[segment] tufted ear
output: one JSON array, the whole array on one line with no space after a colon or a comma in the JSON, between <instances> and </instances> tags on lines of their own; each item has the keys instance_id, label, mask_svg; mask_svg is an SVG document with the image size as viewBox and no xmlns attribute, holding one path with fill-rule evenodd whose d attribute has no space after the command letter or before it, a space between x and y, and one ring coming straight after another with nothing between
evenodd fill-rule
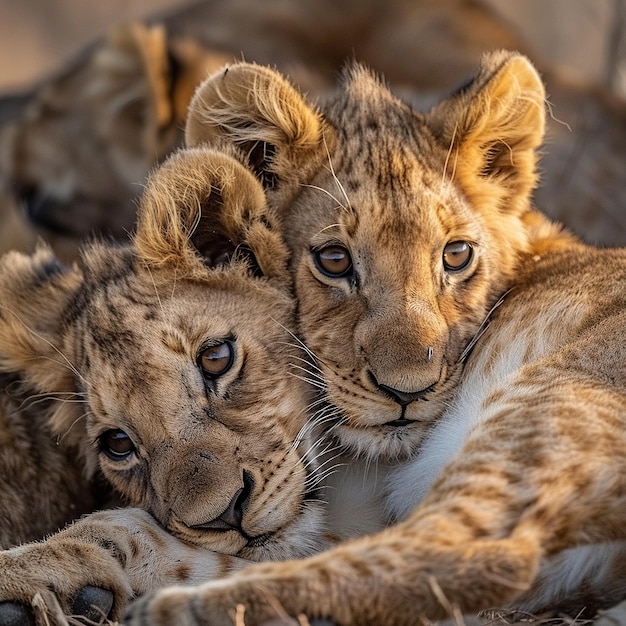
<instances>
[{"instance_id":1,"label":"tufted ear","mask_svg":"<svg viewBox=\"0 0 626 626\"><path fill-rule=\"evenodd\" d=\"M9 252L0 258L0 291L2 298L0 305L0 374L16 375L43 393L56 394L74 391L75 386L72 356L64 351L64 318L68 305L82 284L82 276L78 270L61 265L48 248L42 246L31 256L16 252Z\"/></svg>"},{"instance_id":2,"label":"tufted ear","mask_svg":"<svg viewBox=\"0 0 626 626\"><path fill-rule=\"evenodd\" d=\"M186 129L186 141L189 146L211 143L221 139L237 146L247 159L247 163L270 195L287 200L310 175L326 157L327 143L333 140L318 111L279 73L269 68L249 63L239 63L223 69L209 77L197 90L190 104Z\"/></svg>"},{"instance_id":3,"label":"tufted ear","mask_svg":"<svg viewBox=\"0 0 626 626\"><path fill-rule=\"evenodd\" d=\"M141 257L150 265L175 267L178 275L199 278L206 277L207 268L214 269L238 264L253 274L288 282L287 264L288 253L274 216L268 211L264 191L258 180L232 155L205 147L183 149L169 158L150 177L140 205L135 243Z\"/></svg>"},{"instance_id":4,"label":"tufted ear","mask_svg":"<svg viewBox=\"0 0 626 626\"><path fill-rule=\"evenodd\" d=\"M529 195L536 183L537 148L543 140L545 120L545 94L542 82L536 70L527 58L517 53L501 51L484 55L475 78L452 96L435 107L428 115L429 124L437 137L449 151L446 174L457 181L476 206L490 206L506 211L521 212L528 208Z\"/></svg>"},{"instance_id":5,"label":"tufted ear","mask_svg":"<svg viewBox=\"0 0 626 626\"><path fill-rule=\"evenodd\" d=\"M175 122L171 91L172 78L165 29L161 26L148 27L132 21L112 29L94 54L88 88L89 93L105 105L103 113L110 119L108 133L119 133L121 144L127 142L129 136L137 138L137 145L152 158L161 154L172 142L173 123Z\"/></svg>"}]
</instances>

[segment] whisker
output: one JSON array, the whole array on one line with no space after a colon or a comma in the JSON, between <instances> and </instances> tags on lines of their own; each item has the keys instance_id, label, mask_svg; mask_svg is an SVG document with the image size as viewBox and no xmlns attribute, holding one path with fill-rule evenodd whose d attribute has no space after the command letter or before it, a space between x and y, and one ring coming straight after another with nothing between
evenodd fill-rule
<instances>
[{"instance_id":1,"label":"whisker","mask_svg":"<svg viewBox=\"0 0 626 626\"><path fill-rule=\"evenodd\" d=\"M458 124L455 125L449 147L445 159L442 177L442 182L445 183L446 181L446 175L450 157L453 149L457 131L458 129ZM454 178L456 168L456 155L453 170L450 178L451 182Z\"/></svg>"},{"instance_id":2,"label":"whisker","mask_svg":"<svg viewBox=\"0 0 626 626\"><path fill-rule=\"evenodd\" d=\"M308 490L312 490L317 487L332 475L336 473L341 467L347 466L347 463L338 463L332 466L327 468L323 471L319 473L310 474L305 481L305 488Z\"/></svg>"},{"instance_id":3,"label":"whisker","mask_svg":"<svg viewBox=\"0 0 626 626\"><path fill-rule=\"evenodd\" d=\"M326 405L310 416L306 423L301 428L296 438L299 444L302 440L310 435L314 430L319 429L321 430L322 426L327 423L335 420L338 413L337 409L330 405Z\"/></svg>"},{"instance_id":4,"label":"whisker","mask_svg":"<svg viewBox=\"0 0 626 626\"><path fill-rule=\"evenodd\" d=\"M491 316L494 312L503 302L506 297L512 290L511 288L502 295L487 313L476 332L474 336L467 345L460 356L458 362L461 363L468 357L471 351L487 329Z\"/></svg>"},{"instance_id":5,"label":"whisker","mask_svg":"<svg viewBox=\"0 0 626 626\"><path fill-rule=\"evenodd\" d=\"M88 400L84 399L61 398L57 397L53 394L39 394L35 396L29 396L23 399L21 403L15 408L19 411L31 409L37 405L49 401L53 401L57 403L70 404L88 404ZM77 393L72 395L78 395Z\"/></svg>"},{"instance_id":6,"label":"whisker","mask_svg":"<svg viewBox=\"0 0 626 626\"><path fill-rule=\"evenodd\" d=\"M317 367L318 371L312 370L308 367L309 364L307 360L303 359L298 359L305 364L304 366L296 363L290 363L289 366L292 369L299 370L311 376L312 377L321 381L326 381L321 372Z\"/></svg>"},{"instance_id":7,"label":"whisker","mask_svg":"<svg viewBox=\"0 0 626 626\"><path fill-rule=\"evenodd\" d=\"M309 359L295 355L294 354L293 358L305 364L321 374L323 373L322 369L314 362ZM283 341L283 344L291 347L300 348L297 344L288 343Z\"/></svg>"},{"instance_id":8,"label":"whisker","mask_svg":"<svg viewBox=\"0 0 626 626\"><path fill-rule=\"evenodd\" d=\"M158 304L164 319L166 319L165 311L161 301L153 274L151 269L150 266L146 266L151 279L154 289L155 295L157 299Z\"/></svg>"},{"instance_id":9,"label":"whisker","mask_svg":"<svg viewBox=\"0 0 626 626\"><path fill-rule=\"evenodd\" d=\"M314 413L309 420L309 423L314 426L322 425L330 421L334 421L338 417L342 417L341 411L336 407L332 405L326 403L323 407Z\"/></svg>"},{"instance_id":10,"label":"whisker","mask_svg":"<svg viewBox=\"0 0 626 626\"><path fill-rule=\"evenodd\" d=\"M316 355L295 333L276 320L277 319L272 318L272 321L278 325L284 330L295 340L296 344L289 344L293 347L297 347L307 354L313 359L317 362L321 363L325 363L325 361Z\"/></svg>"},{"instance_id":11,"label":"whisker","mask_svg":"<svg viewBox=\"0 0 626 626\"><path fill-rule=\"evenodd\" d=\"M353 210L348 196L342 184L336 174L332 163L332 159L328 147L325 136L323 136L323 141L325 150L328 158L328 162L331 173L335 182L343 195L346 202L348 208L352 211ZM340 205L345 210L347 209L342 205Z\"/></svg>"},{"instance_id":12,"label":"whisker","mask_svg":"<svg viewBox=\"0 0 626 626\"><path fill-rule=\"evenodd\" d=\"M294 448L300 445L304 439L308 437L311 432L317 427L325 423L328 419L324 416L320 416L324 410L324 408L317 413L311 416L307 421L302 427L294 439L292 446Z\"/></svg>"},{"instance_id":13,"label":"whisker","mask_svg":"<svg viewBox=\"0 0 626 626\"><path fill-rule=\"evenodd\" d=\"M302 184L302 187L310 188L322 192L332 199L333 201L337 203L338 207L346 211L348 210L332 193L325 189L321 187L315 185L309 184Z\"/></svg>"},{"instance_id":14,"label":"whisker","mask_svg":"<svg viewBox=\"0 0 626 626\"><path fill-rule=\"evenodd\" d=\"M306 408L306 413L310 413L321 409L317 408L321 406L327 405L327 400L324 396L320 396L311 402Z\"/></svg>"},{"instance_id":15,"label":"whisker","mask_svg":"<svg viewBox=\"0 0 626 626\"><path fill-rule=\"evenodd\" d=\"M302 376L289 372L291 376L304 382L318 389L323 390L326 388L324 384L318 381Z\"/></svg>"},{"instance_id":16,"label":"whisker","mask_svg":"<svg viewBox=\"0 0 626 626\"><path fill-rule=\"evenodd\" d=\"M331 454L338 451L338 447L328 440L323 449L319 450L316 449L317 442L312 445L307 451L307 456L304 457L305 461L294 473L301 473L309 470L309 473L305 479L305 483L311 482L313 476L325 471L328 465L334 462L341 457L341 450L336 454ZM320 458L323 460L316 465Z\"/></svg>"},{"instance_id":17,"label":"whisker","mask_svg":"<svg viewBox=\"0 0 626 626\"><path fill-rule=\"evenodd\" d=\"M326 434L333 434L335 430L336 430L341 426L347 422L347 417L343 416L338 419L337 420L335 424L328 429L326 430Z\"/></svg>"},{"instance_id":18,"label":"whisker","mask_svg":"<svg viewBox=\"0 0 626 626\"><path fill-rule=\"evenodd\" d=\"M82 420L86 419L90 412L91 411L86 411L78 416L70 425L67 429L64 434L58 437L57 443L61 443L64 439L70 432L76 424Z\"/></svg>"},{"instance_id":19,"label":"whisker","mask_svg":"<svg viewBox=\"0 0 626 626\"><path fill-rule=\"evenodd\" d=\"M50 341L27 325L19 316L16 312L6 306L0 305L1 308L15 317L22 326L34 336L40 339L50 346L54 351L58 353L65 363L63 364L67 367L81 380L86 383L86 381L77 369L65 355ZM64 363L59 363L60 365Z\"/></svg>"}]
</instances>

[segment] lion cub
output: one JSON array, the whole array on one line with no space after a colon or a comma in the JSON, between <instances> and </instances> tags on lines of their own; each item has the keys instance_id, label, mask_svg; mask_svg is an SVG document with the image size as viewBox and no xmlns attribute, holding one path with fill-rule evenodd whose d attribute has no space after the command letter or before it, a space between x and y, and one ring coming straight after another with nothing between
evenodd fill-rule
<instances>
[{"instance_id":1,"label":"lion cub","mask_svg":"<svg viewBox=\"0 0 626 626\"><path fill-rule=\"evenodd\" d=\"M28 605L39 595L45 599L55 593L65 613L81 612L90 587L106 588L104 612L117 617L128 598L169 582L204 581L236 569L249 560L276 559L307 555L327 545L322 504L319 499L319 454L307 422L310 387L296 375L305 355L292 336L293 308L285 249L259 183L232 155L197 148L175 155L150 178L142 200L135 245L118 246L95 244L84 251L79 265L65 269L44 248L31 257L12 252L0 260L0 441L0 545L6 547L45 536L85 512L104 506L111 495L136 508L93 514L42 543L26 544L0 554L0 623L30 623ZM52 616L37 615L46 624ZM87 611L92 620L101 614Z\"/></svg>"},{"instance_id":2,"label":"lion cub","mask_svg":"<svg viewBox=\"0 0 626 626\"><path fill-rule=\"evenodd\" d=\"M624 595L626 495L626 250L590 248L533 210L531 200L545 121L544 88L536 71L523 55L503 52L486 55L474 79L427 114L418 113L392 95L370 72L356 65L347 72L342 91L319 110L310 104L281 76L267 68L240 63L210 78L195 95L187 128L187 141L194 146L224 138L241 148L266 190L271 206L280 213L292 255L299 328L320 369L314 375L329 404L326 422L330 436L354 453L390 467L387 505L398 522L380 533L353 541L306 560L253 566L229 579L195 588L171 588L137 601L126 618L129 625L227 625L234 607L242 606L249 626L274 617L278 606L288 614L326 617L341 625L404 625L444 617L452 605L467 613L507 604L536 611L570 601L570 606L587 605L585 593L609 603Z\"/></svg>"}]
</instances>

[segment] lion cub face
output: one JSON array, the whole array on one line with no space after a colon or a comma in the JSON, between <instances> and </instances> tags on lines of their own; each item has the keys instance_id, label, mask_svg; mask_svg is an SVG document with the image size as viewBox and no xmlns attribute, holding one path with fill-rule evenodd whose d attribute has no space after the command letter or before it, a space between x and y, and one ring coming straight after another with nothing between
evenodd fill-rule
<instances>
[{"instance_id":1,"label":"lion cub face","mask_svg":"<svg viewBox=\"0 0 626 626\"><path fill-rule=\"evenodd\" d=\"M170 532L194 544L255 560L302 555L313 549L321 521L320 503L314 500L316 453L305 428L310 389L291 370L302 357L289 330L293 325L293 306L285 287L288 283L286 251L266 210L262 188L234 158L205 150L191 150L174 157L151 178L142 201L135 247L93 246L84 253L79 268L64 272L52 263L49 252L41 251L32 259L15 254L5 257L2 279L5 304L19 316L7 337L1 337L18 370L23 368L32 386L72 401L59 402L50 421L62 445L76 445L91 475L99 472L132 505L148 509ZM50 359L61 366L51 369Z\"/></svg>"},{"instance_id":2,"label":"lion cub face","mask_svg":"<svg viewBox=\"0 0 626 626\"><path fill-rule=\"evenodd\" d=\"M337 98L318 113L281 77L267 69L243 63L209 79L197 93L190 110L186 140L194 145L223 136L245 149L251 166L265 185L272 204L282 210L286 236L292 252L300 332L317 361L330 408L328 424L342 443L364 454L397 458L414 453L435 418L448 406L465 359L487 315L509 283L520 256L526 253L528 197L535 181L535 150L543 134L543 86L531 64L519 55L500 53L486 56L474 81L424 116L397 99L366 70L357 66L348 72Z\"/></svg>"},{"instance_id":3,"label":"lion cub face","mask_svg":"<svg viewBox=\"0 0 626 626\"><path fill-rule=\"evenodd\" d=\"M16 248L27 233L35 238L39 235L52 242L55 250L73 259L77 256L78 243L94 233L124 239L135 223L136 205L141 188L139 184L156 161L160 161L180 140L175 113L169 97L170 81L165 34L162 28L128 24L111 31L104 40L88 50L60 73L44 83L29 97L22 112L1 128L0 181L27 218L16 233L16 240L3 242L5 250Z\"/></svg>"}]
</instances>

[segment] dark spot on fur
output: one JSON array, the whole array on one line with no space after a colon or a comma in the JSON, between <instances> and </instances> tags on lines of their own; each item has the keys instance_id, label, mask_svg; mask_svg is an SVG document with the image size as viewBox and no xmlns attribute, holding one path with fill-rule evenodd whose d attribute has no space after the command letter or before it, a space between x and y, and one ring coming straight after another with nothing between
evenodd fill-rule
<instances>
[{"instance_id":1,"label":"dark spot on fur","mask_svg":"<svg viewBox=\"0 0 626 626\"><path fill-rule=\"evenodd\" d=\"M114 327L108 328L103 328L95 324L91 328L91 337L95 345L99 348L100 352L112 362L124 362L128 354L139 350L139 346L135 335L132 331Z\"/></svg>"},{"instance_id":2,"label":"dark spot on fur","mask_svg":"<svg viewBox=\"0 0 626 626\"><path fill-rule=\"evenodd\" d=\"M217 217L223 208L223 201L221 190L213 188L209 198L201 204L201 213L203 217L199 222L191 237L191 241L207 266L212 267L227 265L230 261L237 247L231 236L223 226Z\"/></svg>"},{"instance_id":3,"label":"dark spot on fur","mask_svg":"<svg viewBox=\"0 0 626 626\"><path fill-rule=\"evenodd\" d=\"M123 568L126 564L126 556L122 550L112 541L104 538L96 538L96 541L99 546L111 554L112 557L116 559L120 563Z\"/></svg>"},{"instance_id":4,"label":"dark spot on fur","mask_svg":"<svg viewBox=\"0 0 626 626\"><path fill-rule=\"evenodd\" d=\"M191 571L190 567L184 564L180 564L176 569L174 573L176 580L183 582L187 581L191 575Z\"/></svg>"},{"instance_id":5,"label":"dark spot on fur","mask_svg":"<svg viewBox=\"0 0 626 626\"><path fill-rule=\"evenodd\" d=\"M236 260L244 260L247 264L251 275L257 278L260 278L264 276L263 272L252 249L247 244L242 244L237 247L235 257Z\"/></svg>"},{"instance_id":6,"label":"dark spot on fur","mask_svg":"<svg viewBox=\"0 0 626 626\"><path fill-rule=\"evenodd\" d=\"M133 536L129 540L129 545L132 557L134 558L140 553L141 547L138 542Z\"/></svg>"}]
</instances>

